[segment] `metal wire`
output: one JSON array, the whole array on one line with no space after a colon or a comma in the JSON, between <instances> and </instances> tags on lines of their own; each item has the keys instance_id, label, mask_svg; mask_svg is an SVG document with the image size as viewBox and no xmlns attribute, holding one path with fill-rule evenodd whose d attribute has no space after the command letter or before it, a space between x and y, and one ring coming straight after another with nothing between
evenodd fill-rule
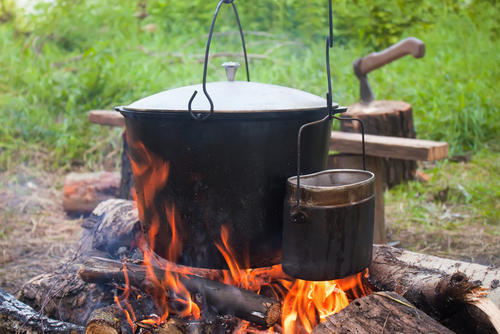
<instances>
[{"instance_id":1,"label":"metal wire","mask_svg":"<svg viewBox=\"0 0 500 334\"><path fill-rule=\"evenodd\" d=\"M235 14L242 42L247 77L247 81L250 81L247 52L245 42L244 35L239 17L236 6L234 3L234 0L220 0L216 8L210 29L205 52L203 76L202 87L204 94L209 102L210 106L210 113L193 113L192 108L192 103L197 95L198 91L195 90L188 103L188 109L190 114L193 119L201 121L207 119L213 115L214 111L214 104L206 88L207 71L208 65L210 47L213 35L213 33L218 14L223 3L232 5L233 10Z\"/></svg>"}]
</instances>

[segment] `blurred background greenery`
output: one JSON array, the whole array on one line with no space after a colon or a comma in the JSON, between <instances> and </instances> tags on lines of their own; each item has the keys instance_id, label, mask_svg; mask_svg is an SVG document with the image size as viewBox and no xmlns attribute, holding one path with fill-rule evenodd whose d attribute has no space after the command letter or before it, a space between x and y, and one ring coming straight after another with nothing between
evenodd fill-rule
<instances>
[{"instance_id":1,"label":"blurred background greenery","mask_svg":"<svg viewBox=\"0 0 500 334\"><path fill-rule=\"evenodd\" d=\"M1 0L0 5L0 140L0 170L22 163L32 163L34 153L47 169L99 165L110 151L119 148L117 130L110 131L88 124L86 110L110 108L165 89L200 82L202 74L201 58L216 1L126 0L57 0L39 4L29 13L15 5L15 0ZM452 154L460 154L486 147L497 150L499 135L498 107L499 103L499 4L493 0L359 0L355 1L335 0L334 5L334 26L335 43L331 60L334 83L334 100L346 106L358 100L358 84L352 72L352 59L386 47L404 37L415 36L427 44L427 56L418 60L406 57L369 75L377 99L405 100L413 105L418 137L450 142ZM249 54L260 55L250 61L252 80L289 86L324 95L326 90L324 50L324 37L328 32L327 0L255 0L236 1L247 37ZM216 26L218 33L211 52L241 52L232 11L225 5ZM225 80L220 65L226 58L215 58L210 62L209 80ZM245 72L239 71L240 80Z\"/></svg>"}]
</instances>

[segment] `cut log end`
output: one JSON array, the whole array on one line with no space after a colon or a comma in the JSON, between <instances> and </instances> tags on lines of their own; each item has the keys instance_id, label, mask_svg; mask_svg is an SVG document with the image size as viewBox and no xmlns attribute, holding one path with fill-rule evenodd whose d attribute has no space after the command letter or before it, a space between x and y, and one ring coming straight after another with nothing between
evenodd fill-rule
<instances>
[{"instance_id":1,"label":"cut log end","mask_svg":"<svg viewBox=\"0 0 500 334\"><path fill-rule=\"evenodd\" d=\"M402 101L382 100L376 100L367 105L360 103L356 103L350 106L346 114L353 117L357 117L361 115L370 114L374 115L379 114L395 113L404 112L408 112L412 110L412 106L406 102Z\"/></svg>"},{"instance_id":2,"label":"cut log end","mask_svg":"<svg viewBox=\"0 0 500 334\"><path fill-rule=\"evenodd\" d=\"M107 307L103 308L93 311L86 325L85 334L117 334L121 333L121 328L119 319L113 310L112 305Z\"/></svg>"},{"instance_id":3,"label":"cut log end","mask_svg":"<svg viewBox=\"0 0 500 334\"><path fill-rule=\"evenodd\" d=\"M117 330L116 329L105 322L102 322L96 321L87 325L85 330L85 334L119 334L122 332Z\"/></svg>"},{"instance_id":4,"label":"cut log end","mask_svg":"<svg viewBox=\"0 0 500 334\"><path fill-rule=\"evenodd\" d=\"M281 305L277 303L274 304L273 303L269 309L268 308L266 319L266 323L268 327L271 327L276 324L280 320L281 314Z\"/></svg>"}]
</instances>

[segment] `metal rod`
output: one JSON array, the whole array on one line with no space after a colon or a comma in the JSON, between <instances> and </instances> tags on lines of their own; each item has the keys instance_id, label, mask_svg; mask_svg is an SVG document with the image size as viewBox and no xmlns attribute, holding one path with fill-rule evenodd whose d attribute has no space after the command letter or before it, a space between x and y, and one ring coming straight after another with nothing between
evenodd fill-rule
<instances>
[{"instance_id":1,"label":"metal rod","mask_svg":"<svg viewBox=\"0 0 500 334\"><path fill-rule=\"evenodd\" d=\"M246 73L247 77L247 81L250 82L250 78L249 71L247 55L246 46L245 42L244 35L240 21L239 16L237 11L236 6L233 1L231 3L235 14L237 23L238 25L241 38L244 56L245 61Z\"/></svg>"},{"instance_id":2,"label":"metal rod","mask_svg":"<svg viewBox=\"0 0 500 334\"><path fill-rule=\"evenodd\" d=\"M188 109L191 116L196 120L205 120L214 114L214 104L207 90L206 85L209 55L211 42L212 41L213 33L218 14L223 3L231 4L235 14L242 42L243 49L247 76L247 80L250 81L249 71L248 64L248 60L244 36L236 6L234 3L234 0L220 0L215 10L214 15L210 29L205 52L203 76L202 87L204 94L209 102L210 106L210 112L205 114L201 113L194 114L192 110L192 103L197 94L197 91L194 92L190 99L188 103Z\"/></svg>"},{"instance_id":3,"label":"metal rod","mask_svg":"<svg viewBox=\"0 0 500 334\"><path fill-rule=\"evenodd\" d=\"M333 23L332 6L332 0L329 0L329 47L333 47Z\"/></svg>"}]
</instances>

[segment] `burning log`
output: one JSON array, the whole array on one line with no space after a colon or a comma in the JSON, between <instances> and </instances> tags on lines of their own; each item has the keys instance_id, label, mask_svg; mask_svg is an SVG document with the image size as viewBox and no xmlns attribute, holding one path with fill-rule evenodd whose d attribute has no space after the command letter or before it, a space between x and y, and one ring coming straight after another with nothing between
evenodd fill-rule
<instances>
[{"instance_id":1,"label":"burning log","mask_svg":"<svg viewBox=\"0 0 500 334\"><path fill-rule=\"evenodd\" d=\"M17 299L0 288L0 332L3 333L37 332L54 333L80 333L84 330L80 326L48 318L37 312L29 306L17 300Z\"/></svg>"},{"instance_id":2,"label":"burning log","mask_svg":"<svg viewBox=\"0 0 500 334\"><path fill-rule=\"evenodd\" d=\"M400 293L419 308L456 331L462 331L466 327L468 331L477 332L494 332L494 328L500 331L498 323L500 312L497 306L500 299L500 291L498 284L500 277L500 270L476 264L440 258L385 246L375 246L374 251L373 263L370 267L370 280L376 289L394 291ZM489 300L484 296L489 288Z\"/></svg>"},{"instance_id":3,"label":"burning log","mask_svg":"<svg viewBox=\"0 0 500 334\"><path fill-rule=\"evenodd\" d=\"M96 173L70 173L65 177L63 189L63 207L66 212L73 213L89 213L102 201L117 196L120 183L120 177L119 173L105 172L100 172Z\"/></svg>"},{"instance_id":4,"label":"burning log","mask_svg":"<svg viewBox=\"0 0 500 334\"><path fill-rule=\"evenodd\" d=\"M280 303L268 298L249 291L197 276L193 275L177 274L179 280L191 294L199 294L214 311L220 314L233 314L240 318L265 327L271 327L280 319L281 311ZM125 283L125 275L122 263L108 259L92 258L86 262L79 272L80 277L86 282L103 283L108 283L112 282ZM157 288L148 280L145 266L127 263L125 265L130 284L144 290L148 290ZM162 268L154 267L156 277L165 277L165 272Z\"/></svg>"},{"instance_id":5,"label":"burning log","mask_svg":"<svg viewBox=\"0 0 500 334\"><path fill-rule=\"evenodd\" d=\"M378 333L423 333L450 334L454 333L426 314L412 305L405 299L397 294L392 292L378 292L369 296L358 299L350 304L339 313L329 316L326 321L320 324L313 330L312 334L326 334L333 333L338 334L357 333L361 334Z\"/></svg>"}]
</instances>

